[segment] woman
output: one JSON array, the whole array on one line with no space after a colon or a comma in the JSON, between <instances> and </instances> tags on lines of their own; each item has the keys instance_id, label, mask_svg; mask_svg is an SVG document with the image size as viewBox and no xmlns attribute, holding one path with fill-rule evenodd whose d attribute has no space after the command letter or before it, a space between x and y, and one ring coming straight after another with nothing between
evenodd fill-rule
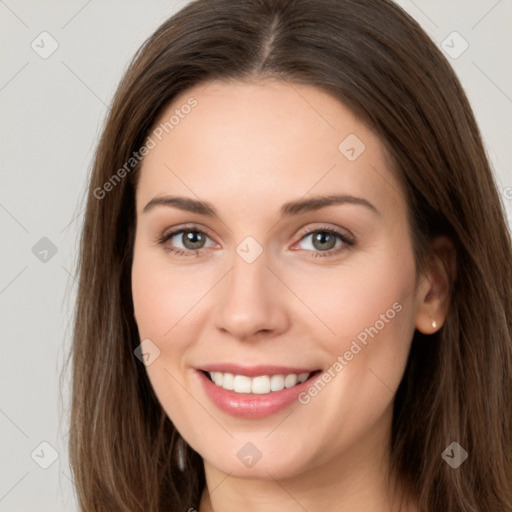
<instances>
[{"instance_id":1,"label":"woman","mask_svg":"<svg viewBox=\"0 0 512 512\"><path fill-rule=\"evenodd\" d=\"M512 248L500 201L470 105L450 66L419 26L396 5L384 0L199 0L188 5L154 32L138 53L119 87L100 142L91 179L81 247L80 280L73 350L74 375L70 453L80 504L84 511L256 510L511 511Z\"/></svg>"}]
</instances>

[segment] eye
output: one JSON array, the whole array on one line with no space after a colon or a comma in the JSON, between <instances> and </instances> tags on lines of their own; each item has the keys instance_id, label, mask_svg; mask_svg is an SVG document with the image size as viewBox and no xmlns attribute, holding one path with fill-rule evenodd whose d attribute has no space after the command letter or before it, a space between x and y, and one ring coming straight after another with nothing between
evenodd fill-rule
<instances>
[{"instance_id":1,"label":"eye","mask_svg":"<svg viewBox=\"0 0 512 512\"><path fill-rule=\"evenodd\" d=\"M302 249L314 252L310 256L318 257L335 255L344 250L354 245L355 241L347 235L331 228L320 228L307 232L301 239L299 243L302 243Z\"/></svg>"},{"instance_id":2,"label":"eye","mask_svg":"<svg viewBox=\"0 0 512 512\"><path fill-rule=\"evenodd\" d=\"M196 228L183 228L164 234L158 241L158 243L164 245L167 251L180 255L196 255L203 249L215 245L205 232ZM208 240L210 240L210 245L207 245Z\"/></svg>"},{"instance_id":3,"label":"eye","mask_svg":"<svg viewBox=\"0 0 512 512\"><path fill-rule=\"evenodd\" d=\"M354 245L355 241L353 238L332 228L319 228L310 231L303 235L298 244L303 246L299 248L311 253L310 255L314 257L319 257L333 256L344 250ZM200 254L202 250L216 245L204 230L192 227L185 227L164 234L156 241L160 244L164 246L166 251L181 256L196 256Z\"/></svg>"}]
</instances>

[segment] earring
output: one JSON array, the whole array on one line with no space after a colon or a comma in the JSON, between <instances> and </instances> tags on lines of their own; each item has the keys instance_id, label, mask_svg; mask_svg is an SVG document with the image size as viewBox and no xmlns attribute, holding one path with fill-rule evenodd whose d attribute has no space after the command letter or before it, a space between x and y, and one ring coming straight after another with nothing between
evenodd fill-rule
<instances>
[{"instance_id":1,"label":"earring","mask_svg":"<svg viewBox=\"0 0 512 512\"><path fill-rule=\"evenodd\" d=\"M434 320L432 322L432 328L435 329L437 328L437 322L438 321Z\"/></svg>"}]
</instances>

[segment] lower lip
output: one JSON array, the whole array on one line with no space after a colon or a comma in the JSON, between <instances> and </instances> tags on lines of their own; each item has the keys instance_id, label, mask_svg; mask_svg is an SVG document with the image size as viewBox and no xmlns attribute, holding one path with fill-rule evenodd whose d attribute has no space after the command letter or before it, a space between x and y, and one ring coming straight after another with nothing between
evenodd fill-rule
<instances>
[{"instance_id":1,"label":"lower lip","mask_svg":"<svg viewBox=\"0 0 512 512\"><path fill-rule=\"evenodd\" d=\"M226 390L209 380L207 376L201 371L197 371L200 380L204 390L212 402L222 411L232 416L249 419L264 418L278 413L290 406L293 402L297 400L298 395L309 387L317 375L317 373L304 382L295 386L278 391L274 391L267 394L257 394L237 393L233 391Z\"/></svg>"}]
</instances>

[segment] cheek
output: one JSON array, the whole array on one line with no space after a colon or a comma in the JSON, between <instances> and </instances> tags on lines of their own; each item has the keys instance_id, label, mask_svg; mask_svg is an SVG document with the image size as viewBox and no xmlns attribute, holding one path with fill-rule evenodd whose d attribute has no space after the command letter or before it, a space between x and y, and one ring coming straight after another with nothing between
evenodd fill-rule
<instances>
[{"instance_id":1,"label":"cheek","mask_svg":"<svg viewBox=\"0 0 512 512\"><path fill-rule=\"evenodd\" d=\"M317 346L327 354L325 372L325 386L310 387L300 401L313 417L324 417L319 430L325 438L338 439L330 448L342 450L368 433L390 407L404 372L414 330L415 278L415 267L413 255L403 251L400 256L390 250L388 257L381 253L378 263L369 258L367 262L359 261L357 268L348 268L316 280L313 295L309 293L311 310L321 312L323 322L335 333L319 330L328 333L317 337ZM326 404L336 404L336 407L326 407Z\"/></svg>"},{"instance_id":2,"label":"cheek","mask_svg":"<svg viewBox=\"0 0 512 512\"><path fill-rule=\"evenodd\" d=\"M185 390L189 388L188 375L183 373L184 354L194 336L191 330L191 319L194 313L194 306L205 292L190 284L190 274L187 270L170 272L164 258L145 249L139 249L136 244L132 269L132 291L134 307L140 340L148 339L158 347L159 355L145 368L152 387L160 403L179 431L187 432L192 424L198 420L207 421L204 410L195 402Z\"/></svg>"},{"instance_id":3,"label":"cheek","mask_svg":"<svg viewBox=\"0 0 512 512\"><path fill-rule=\"evenodd\" d=\"M403 340L406 346L410 336L399 335L404 328L410 333L413 322L413 307L415 300L416 272L413 253L406 246L399 249L383 247L378 251L349 259L338 267L325 268L313 274L308 278L304 278L305 272L297 272L287 280L300 297L306 298L305 304L313 314L304 315L311 328L316 322L318 339L323 339L328 352L335 353L350 349L352 340L358 340L362 345L372 339L392 337L394 346L399 346Z\"/></svg>"},{"instance_id":4,"label":"cheek","mask_svg":"<svg viewBox=\"0 0 512 512\"><path fill-rule=\"evenodd\" d=\"M183 296L187 289L180 284L179 272L171 281L167 271L159 260L149 249L139 249L136 244L134 254L134 259L132 267L132 292L134 308L140 340L151 340L146 342L156 356L146 368L146 372L156 395L169 417L174 418L173 410L168 409L185 401L185 397L181 397L181 387L184 383L180 366L187 347L187 338L180 334L181 325L180 320L186 315L188 298Z\"/></svg>"},{"instance_id":5,"label":"cheek","mask_svg":"<svg viewBox=\"0 0 512 512\"><path fill-rule=\"evenodd\" d=\"M136 244L132 269L132 291L134 308L140 337L158 340L173 339L173 349L179 348L180 339L174 338L173 334L194 316L196 307L211 286L210 282L214 276L208 276L205 271L183 267L177 267L171 268L162 249L151 251L143 249L138 250Z\"/></svg>"},{"instance_id":6,"label":"cheek","mask_svg":"<svg viewBox=\"0 0 512 512\"><path fill-rule=\"evenodd\" d=\"M308 307L313 311L318 312L322 322L317 321L317 343L329 357L327 364L336 383L332 386L333 402L350 405L352 413L357 409L363 418L371 408L368 404L375 404L375 411L382 410L391 399L398 386L404 371L414 331L416 271L413 252L402 246L399 250L387 249L358 260L354 265L348 265L331 272L316 276L314 286L310 286ZM357 389L357 400L353 402L347 398ZM306 293L307 289L303 284L301 293Z\"/></svg>"}]
</instances>

